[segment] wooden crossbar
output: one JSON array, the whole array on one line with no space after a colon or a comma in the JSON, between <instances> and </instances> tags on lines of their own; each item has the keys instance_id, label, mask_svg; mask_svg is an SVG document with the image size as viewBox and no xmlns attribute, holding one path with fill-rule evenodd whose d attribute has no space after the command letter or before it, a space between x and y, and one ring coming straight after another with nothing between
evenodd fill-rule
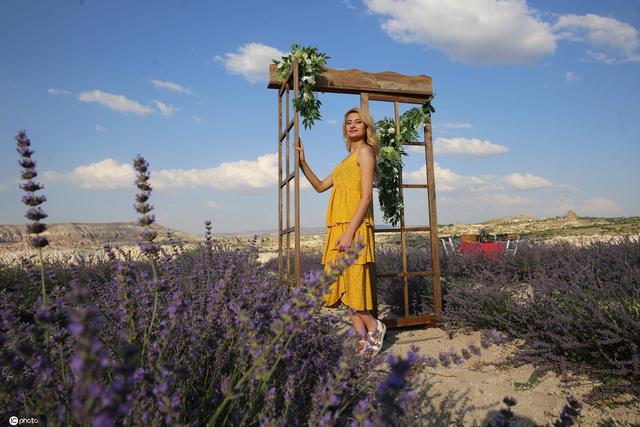
<instances>
[{"instance_id":1,"label":"wooden crossbar","mask_svg":"<svg viewBox=\"0 0 640 427\"><path fill-rule=\"evenodd\" d=\"M360 94L364 92L368 93L369 100L391 101L407 103L423 103L425 99L433 94L431 77L425 75L413 76L408 76L393 72L384 72L376 73L364 72L356 69L348 70L339 70L322 67L321 73L316 79L313 91L331 93L343 93ZM274 63L269 66L269 80L268 87L275 89L280 88L282 84L277 77L277 67Z\"/></svg>"},{"instance_id":2,"label":"wooden crossbar","mask_svg":"<svg viewBox=\"0 0 640 427\"><path fill-rule=\"evenodd\" d=\"M406 316L403 318L394 318L388 319L386 318L381 321L387 326L391 328L411 326L424 325L437 325L440 320L440 316L432 315L422 315L420 316Z\"/></svg>"},{"instance_id":3,"label":"wooden crossbar","mask_svg":"<svg viewBox=\"0 0 640 427\"><path fill-rule=\"evenodd\" d=\"M295 174L293 173L291 173L285 180L280 183L280 188L282 188L286 186L288 182L289 182L295 178Z\"/></svg>"},{"instance_id":4,"label":"wooden crossbar","mask_svg":"<svg viewBox=\"0 0 640 427\"><path fill-rule=\"evenodd\" d=\"M292 66L287 76L277 88L280 90L278 92L279 96L280 96L290 89L289 83L290 83L294 73L293 66ZM276 67L274 63L273 67Z\"/></svg>"},{"instance_id":5,"label":"wooden crossbar","mask_svg":"<svg viewBox=\"0 0 640 427\"><path fill-rule=\"evenodd\" d=\"M294 125L294 120L293 120L289 122L289 123L286 127L284 131L285 132L281 132L280 137L280 141L284 140L286 136L288 136L290 132Z\"/></svg>"},{"instance_id":6,"label":"wooden crossbar","mask_svg":"<svg viewBox=\"0 0 640 427\"><path fill-rule=\"evenodd\" d=\"M380 101L395 102L413 104L420 104L424 103L425 99L423 96L414 97L410 96L389 95L377 93L371 93L369 96L369 100L374 101Z\"/></svg>"},{"instance_id":7,"label":"wooden crossbar","mask_svg":"<svg viewBox=\"0 0 640 427\"><path fill-rule=\"evenodd\" d=\"M390 277L413 277L432 276L434 272L430 271L419 271L417 272L403 272L381 273L377 273L377 277L381 278Z\"/></svg>"},{"instance_id":8,"label":"wooden crossbar","mask_svg":"<svg viewBox=\"0 0 640 427\"><path fill-rule=\"evenodd\" d=\"M291 227L284 229L281 232L280 230L280 235L287 235L295 231L295 226L291 226Z\"/></svg>"},{"instance_id":9,"label":"wooden crossbar","mask_svg":"<svg viewBox=\"0 0 640 427\"><path fill-rule=\"evenodd\" d=\"M374 233L398 232L411 232L430 231L431 227L427 226L424 226L420 227L412 227L390 228L374 228Z\"/></svg>"}]
</instances>

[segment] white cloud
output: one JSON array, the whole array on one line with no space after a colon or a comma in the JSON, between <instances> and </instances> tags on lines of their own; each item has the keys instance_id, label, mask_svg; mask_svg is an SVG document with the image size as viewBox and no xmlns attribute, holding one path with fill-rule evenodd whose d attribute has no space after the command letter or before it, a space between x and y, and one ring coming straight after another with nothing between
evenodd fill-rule
<instances>
[{"instance_id":1,"label":"white cloud","mask_svg":"<svg viewBox=\"0 0 640 427\"><path fill-rule=\"evenodd\" d=\"M633 26L610 17L605 17L593 14L579 15L562 15L553 27L554 31L558 31L558 38L574 41L586 41L598 50L588 50L586 59L605 63L626 62L640 62L640 55L638 51L640 47L638 32Z\"/></svg>"},{"instance_id":2,"label":"white cloud","mask_svg":"<svg viewBox=\"0 0 640 427\"><path fill-rule=\"evenodd\" d=\"M616 202L610 199L603 197L596 197L583 201L577 208L578 215L591 216L624 216L624 209Z\"/></svg>"},{"instance_id":3,"label":"white cloud","mask_svg":"<svg viewBox=\"0 0 640 427\"><path fill-rule=\"evenodd\" d=\"M199 123L205 122L204 121L204 119L202 117L195 115L192 116L192 117L194 121L194 122Z\"/></svg>"},{"instance_id":4,"label":"white cloud","mask_svg":"<svg viewBox=\"0 0 640 427\"><path fill-rule=\"evenodd\" d=\"M509 64L532 63L544 56L554 53L558 41L586 42L594 48L587 50L584 60L607 63L630 62L640 62L640 40L637 30L631 25L612 18L593 14L580 15L570 14L560 16L555 23L545 22L542 18L545 14L530 8L525 0L463 0L451 1L429 0L363 0L369 11L383 17L382 28L391 38L401 43L416 43L442 52L455 61L471 64Z\"/></svg>"},{"instance_id":5,"label":"white cloud","mask_svg":"<svg viewBox=\"0 0 640 427\"><path fill-rule=\"evenodd\" d=\"M60 89L50 88L49 87L48 92L49 94L56 95L61 95L59 94L66 95L70 95L71 93L69 91Z\"/></svg>"},{"instance_id":6,"label":"white cloud","mask_svg":"<svg viewBox=\"0 0 640 427\"><path fill-rule=\"evenodd\" d=\"M174 169L162 170L152 175L152 180L159 189L170 189L190 187L210 187L220 190L225 191L249 188L260 189L275 186L277 179L277 154L265 154L254 160L242 160L222 163L214 168L185 170L181 169Z\"/></svg>"},{"instance_id":7,"label":"white cloud","mask_svg":"<svg viewBox=\"0 0 640 427\"><path fill-rule=\"evenodd\" d=\"M205 207L212 209L220 209L221 207L222 206L212 201L208 201L205 203Z\"/></svg>"},{"instance_id":8,"label":"white cloud","mask_svg":"<svg viewBox=\"0 0 640 427\"><path fill-rule=\"evenodd\" d=\"M556 48L556 38L549 24L538 19L524 0L479 0L457 1L421 0L363 0L369 11L383 16L382 29L393 39L402 43L417 43L444 53L454 61L477 64L518 63L531 63L543 56L554 52Z\"/></svg>"},{"instance_id":9,"label":"white cloud","mask_svg":"<svg viewBox=\"0 0 640 427\"><path fill-rule=\"evenodd\" d=\"M153 112L154 110L147 106L142 105L135 101L129 99L122 95L118 95L100 91L101 90L95 90L91 91L83 92L78 96L78 100L85 102L95 102L107 107L115 111L124 112L131 112L140 115L145 115Z\"/></svg>"},{"instance_id":10,"label":"white cloud","mask_svg":"<svg viewBox=\"0 0 640 427\"><path fill-rule=\"evenodd\" d=\"M536 189L545 188L550 188L554 186L550 181L541 177L532 174L528 174L512 173L514 174L507 175L503 177L504 182L520 190Z\"/></svg>"},{"instance_id":11,"label":"white cloud","mask_svg":"<svg viewBox=\"0 0 640 427\"><path fill-rule=\"evenodd\" d=\"M491 192L502 191L506 189L505 184L506 184L518 190L528 190L555 187L551 182L543 178L530 174L525 174L515 173L503 176L492 175L467 176L458 174L450 169L442 167L436 162L434 170L437 189L438 192L448 192L463 191L475 193L480 192L484 193ZM411 172L403 172L403 182L408 183L426 183L426 164L419 169Z\"/></svg>"},{"instance_id":12,"label":"white cloud","mask_svg":"<svg viewBox=\"0 0 640 427\"><path fill-rule=\"evenodd\" d=\"M102 133L106 131L106 128L100 124L96 124L96 126L95 127L97 132Z\"/></svg>"},{"instance_id":13,"label":"white cloud","mask_svg":"<svg viewBox=\"0 0 640 427\"><path fill-rule=\"evenodd\" d=\"M113 159L109 158L98 162L79 166L67 173L60 173L53 171L45 171L44 176L47 180L54 181L67 181L78 185L82 188L89 189L110 190L124 188L131 188L134 186L135 172L131 164L122 164Z\"/></svg>"},{"instance_id":14,"label":"white cloud","mask_svg":"<svg viewBox=\"0 0 640 427\"><path fill-rule=\"evenodd\" d=\"M338 121L335 119L329 119L327 122L328 125L334 126L338 125Z\"/></svg>"},{"instance_id":15,"label":"white cloud","mask_svg":"<svg viewBox=\"0 0 640 427\"><path fill-rule=\"evenodd\" d=\"M483 156L502 154L509 151L508 147L492 143L487 140L482 140L474 138L437 138L434 144L434 150L436 154L445 155L460 155Z\"/></svg>"},{"instance_id":16,"label":"white cloud","mask_svg":"<svg viewBox=\"0 0 640 427\"><path fill-rule=\"evenodd\" d=\"M566 197L563 197L553 205L553 215L561 215L572 209L579 216L610 217L611 216L625 216L624 208L614 200L604 197L595 197L582 200L578 200Z\"/></svg>"},{"instance_id":17,"label":"white cloud","mask_svg":"<svg viewBox=\"0 0 640 427\"><path fill-rule=\"evenodd\" d=\"M434 129L468 129L472 128L472 125L468 123L453 123L447 122L445 123L434 123L433 125Z\"/></svg>"},{"instance_id":18,"label":"white cloud","mask_svg":"<svg viewBox=\"0 0 640 427\"><path fill-rule=\"evenodd\" d=\"M350 0L342 0L342 4L349 9L355 10L356 9L353 5Z\"/></svg>"},{"instance_id":19,"label":"white cloud","mask_svg":"<svg viewBox=\"0 0 640 427\"><path fill-rule=\"evenodd\" d=\"M186 88L178 84L166 81L156 80L150 80L150 81L154 87L159 88L166 89L175 92L190 95L192 94L192 90L190 88Z\"/></svg>"},{"instance_id":20,"label":"white cloud","mask_svg":"<svg viewBox=\"0 0 640 427\"><path fill-rule=\"evenodd\" d=\"M490 207L497 211L498 211L502 208L507 208L531 205L536 201L532 198L519 195L512 195L504 193L475 193L462 197L450 196L440 197L438 201L444 204L475 209L482 207Z\"/></svg>"},{"instance_id":21,"label":"white cloud","mask_svg":"<svg viewBox=\"0 0 640 427\"><path fill-rule=\"evenodd\" d=\"M169 190L200 187L226 191L248 189L261 189L275 186L277 181L277 154L264 154L253 160L242 160L222 163L216 167L205 169L167 169L155 171L151 170L151 183L154 189L161 190ZM53 171L48 171L44 173L45 178L52 181L64 181L71 182L83 188L107 190L132 187L135 179L135 172L131 164L118 162L112 159L106 159L92 164L79 166L70 172L60 173Z\"/></svg>"},{"instance_id":22,"label":"white cloud","mask_svg":"<svg viewBox=\"0 0 640 427\"><path fill-rule=\"evenodd\" d=\"M473 192L480 191L488 191L498 189L502 187L497 179L491 176L468 176L460 175L449 169L441 167L436 161L434 174L435 172L436 187L438 192L469 191ZM415 183L424 184L426 181L426 164L419 169L412 172L403 172L403 183Z\"/></svg>"},{"instance_id":23,"label":"white cloud","mask_svg":"<svg viewBox=\"0 0 640 427\"><path fill-rule=\"evenodd\" d=\"M172 106L168 106L162 102L157 100L153 100L153 101L156 105L156 106L163 116L164 115L165 117L169 117L175 112L175 108Z\"/></svg>"},{"instance_id":24,"label":"white cloud","mask_svg":"<svg viewBox=\"0 0 640 427\"><path fill-rule=\"evenodd\" d=\"M576 83L582 80L580 76L573 72L566 72L565 75L565 80L570 83Z\"/></svg>"},{"instance_id":25,"label":"white cloud","mask_svg":"<svg viewBox=\"0 0 640 427\"><path fill-rule=\"evenodd\" d=\"M232 74L241 75L250 82L254 84L259 81L267 81L269 73L268 68L273 59L279 59L287 53L272 47L258 43L249 43L238 48L237 53L225 53L225 57L215 56L213 60L223 63L227 71Z\"/></svg>"}]
</instances>

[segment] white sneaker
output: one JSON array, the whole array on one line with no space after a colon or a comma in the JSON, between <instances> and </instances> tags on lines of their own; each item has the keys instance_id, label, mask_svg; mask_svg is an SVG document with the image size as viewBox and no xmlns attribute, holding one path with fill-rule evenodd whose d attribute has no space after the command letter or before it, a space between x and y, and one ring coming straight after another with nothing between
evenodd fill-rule
<instances>
[{"instance_id":1,"label":"white sneaker","mask_svg":"<svg viewBox=\"0 0 640 427\"><path fill-rule=\"evenodd\" d=\"M378 354L382 347L385 333L387 328L380 320L376 319L377 325L376 329L368 332L368 336L370 343L370 348L373 352L373 354ZM376 339L375 334L377 332L378 337Z\"/></svg>"}]
</instances>

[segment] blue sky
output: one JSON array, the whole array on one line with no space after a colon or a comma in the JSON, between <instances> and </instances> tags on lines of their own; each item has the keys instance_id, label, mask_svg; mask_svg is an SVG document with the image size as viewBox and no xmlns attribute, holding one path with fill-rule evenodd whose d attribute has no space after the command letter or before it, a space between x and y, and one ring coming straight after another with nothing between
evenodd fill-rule
<instances>
[{"instance_id":1,"label":"blue sky","mask_svg":"<svg viewBox=\"0 0 640 427\"><path fill-rule=\"evenodd\" d=\"M436 96L433 120L439 223L474 222L507 215L555 216L572 209L584 216L640 216L638 159L640 136L640 2L627 0L593 1L440 0L260 1L51 1L7 0L0 3L0 224L25 223L16 179L19 171L13 137L20 128L28 131L48 200L44 205L48 223L134 221L132 160L138 152L151 163L155 213L160 224L190 232L201 232L204 219L212 219L218 233L277 228L277 95L265 87L269 59L285 54L293 43L314 46L329 55L328 67L431 75ZM321 94L323 120L302 133L309 162L317 175L325 177L346 154L340 128L343 111L359 103L355 95ZM306 185L302 192L302 226L323 226L329 192L318 194ZM426 194L421 190L411 190L406 198L408 224L426 224ZM412 151L405 159L405 181L421 182L424 154ZM390 104L372 103L371 110L376 120L393 112ZM382 217L377 207L374 213L378 224Z\"/></svg>"}]
</instances>

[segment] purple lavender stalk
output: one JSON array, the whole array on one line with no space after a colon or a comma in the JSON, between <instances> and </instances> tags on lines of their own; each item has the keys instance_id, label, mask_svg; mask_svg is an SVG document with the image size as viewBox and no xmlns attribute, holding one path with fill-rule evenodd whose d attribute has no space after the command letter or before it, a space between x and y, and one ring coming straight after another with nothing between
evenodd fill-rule
<instances>
[{"instance_id":1,"label":"purple lavender stalk","mask_svg":"<svg viewBox=\"0 0 640 427\"><path fill-rule=\"evenodd\" d=\"M46 237L40 235L47 229L46 224L39 221L47 217L46 213L38 206L46 201L46 196L42 195L34 195L35 192L44 188L42 184L31 180L37 176L36 163L32 158L34 152L30 148L31 143L24 129L18 132L15 138L17 142L17 151L20 155L19 165L23 168L21 176L25 182L19 187L26 192L22 199L23 203L30 207L25 215L25 217L33 222L27 225L27 230L30 236L30 245L38 250L40 261L41 282L42 288L42 302L45 307L47 303L43 257L42 254L42 248L46 247L49 243Z\"/></svg>"},{"instance_id":2,"label":"purple lavender stalk","mask_svg":"<svg viewBox=\"0 0 640 427\"><path fill-rule=\"evenodd\" d=\"M137 178L135 183L140 192L136 196L136 203L134 207L138 213L142 214L138 220L138 223L142 228L139 245L141 252L147 255L150 259L155 283L159 282L156 268L154 258L160 250L160 245L154 242L158 233L149 228L155 221L155 216L149 214L153 208L148 202L152 189L149 182L150 178L149 164L142 156L138 155L134 159L133 166L137 173ZM154 299L151 319L148 327L144 334L141 356L141 364L144 360L149 338L156 319L159 295L158 286L154 286Z\"/></svg>"},{"instance_id":3,"label":"purple lavender stalk","mask_svg":"<svg viewBox=\"0 0 640 427\"><path fill-rule=\"evenodd\" d=\"M26 192L21 201L26 205L30 207L25 216L33 222L27 225L28 233L33 236L30 241L31 246L35 248L42 248L48 245L47 239L43 236L38 235L46 230L46 225L38 221L47 217L46 213L38 206L46 201L46 196L42 195L34 195L35 192L44 188L42 184L33 181L31 180L37 176L36 163L32 158L33 152L30 148L31 143L24 130L18 132L15 138L17 142L17 150L21 158L18 163L23 169L21 175L25 182L19 186Z\"/></svg>"},{"instance_id":4,"label":"purple lavender stalk","mask_svg":"<svg viewBox=\"0 0 640 427\"><path fill-rule=\"evenodd\" d=\"M149 256L156 255L160 249L160 246L154 242L157 237L157 233L148 227L155 222L155 216L150 214L154 207L148 203L152 189L149 182L150 176L149 164L142 156L138 155L134 160L133 164L137 174L137 178L135 182L136 186L140 191L135 197L137 203L133 205L137 212L141 214L138 223L142 228L139 244L141 252Z\"/></svg>"}]
</instances>

